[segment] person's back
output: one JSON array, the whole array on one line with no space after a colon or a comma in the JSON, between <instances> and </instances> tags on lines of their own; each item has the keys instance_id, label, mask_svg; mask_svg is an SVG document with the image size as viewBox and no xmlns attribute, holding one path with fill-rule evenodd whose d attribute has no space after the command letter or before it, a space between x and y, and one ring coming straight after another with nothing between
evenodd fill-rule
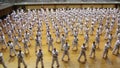
<instances>
[{"instance_id":1,"label":"person's back","mask_svg":"<svg viewBox=\"0 0 120 68\"><path fill-rule=\"evenodd\" d=\"M56 60L57 67L59 67L58 56L58 52L55 47L52 52L52 58L53 56L52 61L52 68L53 68L54 63Z\"/></svg>"},{"instance_id":2,"label":"person's back","mask_svg":"<svg viewBox=\"0 0 120 68\"><path fill-rule=\"evenodd\" d=\"M19 53L18 56L18 60L22 60L23 58L23 53Z\"/></svg>"},{"instance_id":3,"label":"person's back","mask_svg":"<svg viewBox=\"0 0 120 68\"><path fill-rule=\"evenodd\" d=\"M27 66L23 58L24 58L24 55L22 51L20 49L17 57L18 57L18 68L20 68L20 63L23 63L24 67L27 68Z\"/></svg>"},{"instance_id":4,"label":"person's back","mask_svg":"<svg viewBox=\"0 0 120 68\"><path fill-rule=\"evenodd\" d=\"M37 57L36 62L36 68L38 68L38 63L41 62L41 68L44 68L43 59L43 54L41 49L39 49L39 50L36 54Z\"/></svg>"}]
</instances>

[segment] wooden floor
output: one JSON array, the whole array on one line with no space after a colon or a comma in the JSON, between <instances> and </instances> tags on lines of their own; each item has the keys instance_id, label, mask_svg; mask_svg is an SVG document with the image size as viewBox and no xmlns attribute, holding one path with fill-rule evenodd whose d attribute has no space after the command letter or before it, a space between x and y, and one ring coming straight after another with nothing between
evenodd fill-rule
<instances>
[{"instance_id":1,"label":"wooden floor","mask_svg":"<svg viewBox=\"0 0 120 68\"><path fill-rule=\"evenodd\" d=\"M56 47L59 52L59 59L60 67L58 68L120 68L120 55L117 56L113 55L112 54L112 50L110 50L108 55L108 59L103 59L102 56L103 51L105 42L107 42L104 39L104 34L102 34L100 42L100 49L97 49L96 52L96 58L94 59L89 58L90 51L92 42L94 41L95 37L95 33L94 31L94 35L90 35L90 39L89 48L88 48L86 53L87 55L87 62L83 63L85 62L78 62L77 59L79 55L81 49L81 45L82 45L84 41L84 37L85 36L81 35L78 36L79 40L79 49L77 51L73 51L70 47L70 61L67 61L67 57L65 57L65 61L61 61L61 56L62 58L63 51L60 50L60 43L56 43L55 40L55 34L52 33L54 31L52 30L51 30L52 36L54 39L54 47ZM49 51L48 53L48 49L47 51L48 47L46 43L46 30L45 26L47 25L43 24L42 39L42 43L43 57L44 57L43 59L45 68L51 68L52 59L52 55ZM35 68L36 59L35 50L35 40L31 40L32 45L31 46L29 49L30 49L30 54L25 56L25 62L27 63L28 67L29 68ZM6 64L8 68L17 68L18 64L17 63L17 57L10 58L9 55L9 49L2 51L4 55L4 59ZM69 31L69 39L68 43L69 41L70 46L72 46L73 36L70 36L71 33ZM114 46L116 39L113 39L112 43L112 47L114 47ZM33 31L35 31L34 34L34 38L36 34L36 28L35 26ZM114 28L113 33L114 35L116 30ZM23 64L21 64L21 68L24 68ZM23 45L21 41L20 43L23 48ZM39 64L39 68L41 67L40 62ZM1 68L3 68L1 64L0 67ZM81 60L83 61L83 57ZM56 66L54 67L56 68ZM96 28L97 30L97 27Z\"/></svg>"}]
</instances>

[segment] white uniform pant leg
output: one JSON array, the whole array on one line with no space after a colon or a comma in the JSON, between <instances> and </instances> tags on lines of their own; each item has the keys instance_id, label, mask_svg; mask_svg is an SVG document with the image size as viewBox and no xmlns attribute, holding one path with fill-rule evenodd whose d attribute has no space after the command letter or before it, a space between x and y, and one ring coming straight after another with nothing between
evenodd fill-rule
<instances>
[{"instance_id":1,"label":"white uniform pant leg","mask_svg":"<svg viewBox=\"0 0 120 68\"><path fill-rule=\"evenodd\" d=\"M91 50L90 55L91 57L93 53L93 50Z\"/></svg>"},{"instance_id":2,"label":"white uniform pant leg","mask_svg":"<svg viewBox=\"0 0 120 68\"><path fill-rule=\"evenodd\" d=\"M27 50L29 54L29 50L27 46L26 50L27 48Z\"/></svg>"},{"instance_id":3,"label":"white uniform pant leg","mask_svg":"<svg viewBox=\"0 0 120 68\"><path fill-rule=\"evenodd\" d=\"M20 68L21 61L19 59L18 62L18 68Z\"/></svg>"},{"instance_id":4,"label":"white uniform pant leg","mask_svg":"<svg viewBox=\"0 0 120 68\"><path fill-rule=\"evenodd\" d=\"M37 58L36 61L36 67L38 67L38 64L40 60Z\"/></svg>"},{"instance_id":5,"label":"white uniform pant leg","mask_svg":"<svg viewBox=\"0 0 120 68\"><path fill-rule=\"evenodd\" d=\"M64 51L62 58L63 61L65 55L66 55Z\"/></svg>"},{"instance_id":6,"label":"white uniform pant leg","mask_svg":"<svg viewBox=\"0 0 120 68\"><path fill-rule=\"evenodd\" d=\"M68 60L70 59L69 52L67 52Z\"/></svg>"},{"instance_id":7,"label":"white uniform pant leg","mask_svg":"<svg viewBox=\"0 0 120 68\"><path fill-rule=\"evenodd\" d=\"M38 64L41 60L41 67L43 67L44 66L43 61L43 59L41 58L37 58L36 61L36 67L38 67Z\"/></svg>"},{"instance_id":8,"label":"white uniform pant leg","mask_svg":"<svg viewBox=\"0 0 120 68\"><path fill-rule=\"evenodd\" d=\"M1 64L2 64L4 68L7 68L7 66L6 66L4 61L2 59Z\"/></svg>"},{"instance_id":9,"label":"white uniform pant leg","mask_svg":"<svg viewBox=\"0 0 120 68\"><path fill-rule=\"evenodd\" d=\"M117 49L116 45L113 49L112 53L114 54Z\"/></svg>"},{"instance_id":10,"label":"white uniform pant leg","mask_svg":"<svg viewBox=\"0 0 120 68\"><path fill-rule=\"evenodd\" d=\"M27 66L24 60L22 60L23 65L26 67Z\"/></svg>"},{"instance_id":11,"label":"white uniform pant leg","mask_svg":"<svg viewBox=\"0 0 120 68\"><path fill-rule=\"evenodd\" d=\"M104 50L103 55L103 57L107 57L108 51Z\"/></svg>"},{"instance_id":12,"label":"white uniform pant leg","mask_svg":"<svg viewBox=\"0 0 120 68\"><path fill-rule=\"evenodd\" d=\"M44 66L43 59L41 59L41 66L43 67Z\"/></svg>"},{"instance_id":13,"label":"white uniform pant leg","mask_svg":"<svg viewBox=\"0 0 120 68\"><path fill-rule=\"evenodd\" d=\"M83 55L85 60L86 60L86 53L84 51Z\"/></svg>"},{"instance_id":14,"label":"white uniform pant leg","mask_svg":"<svg viewBox=\"0 0 120 68\"><path fill-rule=\"evenodd\" d=\"M53 51L53 44L48 44L48 49L49 51L51 46Z\"/></svg>"},{"instance_id":15,"label":"white uniform pant leg","mask_svg":"<svg viewBox=\"0 0 120 68\"><path fill-rule=\"evenodd\" d=\"M56 61L57 66L59 66L59 63L57 58Z\"/></svg>"},{"instance_id":16,"label":"white uniform pant leg","mask_svg":"<svg viewBox=\"0 0 120 68\"><path fill-rule=\"evenodd\" d=\"M82 52L81 52L78 58L79 61L80 59L83 54Z\"/></svg>"},{"instance_id":17,"label":"white uniform pant leg","mask_svg":"<svg viewBox=\"0 0 120 68\"><path fill-rule=\"evenodd\" d=\"M16 54L17 54L15 50L16 49L12 49L12 50L16 56Z\"/></svg>"},{"instance_id":18,"label":"white uniform pant leg","mask_svg":"<svg viewBox=\"0 0 120 68\"><path fill-rule=\"evenodd\" d=\"M12 49L10 49L10 55L12 55Z\"/></svg>"},{"instance_id":19,"label":"white uniform pant leg","mask_svg":"<svg viewBox=\"0 0 120 68\"><path fill-rule=\"evenodd\" d=\"M55 60L56 59L52 58L52 67L54 64Z\"/></svg>"},{"instance_id":20,"label":"white uniform pant leg","mask_svg":"<svg viewBox=\"0 0 120 68\"><path fill-rule=\"evenodd\" d=\"M4 39L4 43L6 47L8 47L6 41Z\"/></svg>"},{"instance_id":21,"label":"white uniform pant leg","mask_svg":"<svg viewBox=\"0 0 120 68\"><path fill-rule=\"evenodd\" d=\"M51 46L53 51L54 46L53 48L53 44Z\"/></svg>"}]
</instances>

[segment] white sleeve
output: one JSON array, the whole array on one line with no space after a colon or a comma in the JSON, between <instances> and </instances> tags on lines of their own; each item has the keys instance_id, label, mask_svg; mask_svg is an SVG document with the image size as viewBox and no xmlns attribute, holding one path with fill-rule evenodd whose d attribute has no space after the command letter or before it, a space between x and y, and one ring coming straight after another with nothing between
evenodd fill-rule
<instances>
[{"instance_id":1,"label":"white sleeve","mask_svg":"<svg viewBox=\"0 0 120 68\"><path fill-rule=\"evenodd\" d=\"M65 48L65 44L64 43L63 48Z\"/></svg>"},{"instance_id":2,"label":"white sleeve","mask_svg":"<svg viewBox=\"0 0 120 68\"><path fill-rule=\"evenodd\" d=\"M13 43L10 44L13 46Z\"/></svg>"},{"instance_id":3,"label":"white sleeve","mask_svg":"<svg viewBox=\"0 0 120 68\"><path fill-rule=\"evenodd\" d=\"M24 57L24 53L22 51L22 57Z\"/></svg>"},{"instance_id":4,"label":"white sleeve","mask_svg":"<svg viewBox=\"0 0 120 68\"><path fill-rule=\"evenodd\" d=\"M5 39L5 36L3 36L3 39Z\"/></svg>"},{"instance_id":5,"label":"white sleeve","mask_svg":"<svg viewBox=\"0 0 120 68\"><path fill-rule=\"evenodd\" d=\"M2 55L4 54L0 53L0 57L4 56Z\"/></svg>"}]
</instances>

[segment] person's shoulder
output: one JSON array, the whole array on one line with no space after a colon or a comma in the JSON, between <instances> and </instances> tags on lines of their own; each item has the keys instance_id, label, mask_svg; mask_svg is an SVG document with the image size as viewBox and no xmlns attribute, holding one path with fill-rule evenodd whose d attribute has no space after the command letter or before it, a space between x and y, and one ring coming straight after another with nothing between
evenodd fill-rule
<instances>
[{"instance_id":1,"label":"person's shoulder","mask_svg":"<svg viewBox=\"0 0 120 68\"><path fill-rule=\"evenodd\" d=\"M11 44L13 45L12 41Z\"/></svg>"},{"instance_id":2,"label":"person's shoulder","mask_svg":"<svg viewBox=\"0 0 120 68\"><path fill-rule=\"evenodd\" d=\"M54 50L52 50L52 54L55 54Z\"/></svg>"},{"instance_id":3,"label":"person's shoulder","mask_svg":"<svg viewBox=\"0 0 120 68\"><path fill-rule=\"evenodd\" d=\"M115 41L118 42L120 42L120 40Z\"/></svg>"},{"instance_id":4,"label":"person's shoulder","mask_svg":"<svg viewBox=\"0 0 120 68\"><path fill-rule=\"evenodd\" d=\"M24 52L21 52L22 55L24 55Z\"/></svg>"},{"instance_id":5,"label":"person's shoulder","mask_svg":"<svg viewBox=\"0 0 120 68\"><path fill-rule=\"evenodd\" d=\"M39 54L39 51L37 51L36 54Z\"/></svg>"},{"instance_id":6,"label":"person's shoulder","mask_svg":"<svg viewBox=\"0 0 120 68\"><path fill-rule=\"evenodd\" d=\"M56 50L57 53L60 51Z\"/></svg>"}]
</instances>

